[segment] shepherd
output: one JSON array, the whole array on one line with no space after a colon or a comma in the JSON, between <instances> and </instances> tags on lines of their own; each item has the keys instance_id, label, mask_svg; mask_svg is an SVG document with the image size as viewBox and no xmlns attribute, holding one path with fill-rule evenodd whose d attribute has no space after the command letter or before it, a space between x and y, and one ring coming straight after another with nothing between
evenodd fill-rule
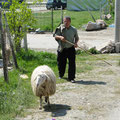
<instances>
[{"instance_id":1,"label":"shepherd","mask_svg":"<svg viewBox=\"0 0 120 120\"><path fill-rule=\"evenodd\" d=\"M78 45L79 38L78 36L77 29L75 27L71 26L71 17L67 16L65 16L63 20L63 24L62 24L58 27L56 28L54 36L56 41L58 42L57 59L58 68L59 72L59 79L60 79L64 76L66 67L67 60L68 58L68 81L72 81L70 82L75 83L75 79L76 67L75 59L76 57L76 53L75 49ZM72 43L74 44L69 44L66 40Z\"/></svg>"}]
</instances>

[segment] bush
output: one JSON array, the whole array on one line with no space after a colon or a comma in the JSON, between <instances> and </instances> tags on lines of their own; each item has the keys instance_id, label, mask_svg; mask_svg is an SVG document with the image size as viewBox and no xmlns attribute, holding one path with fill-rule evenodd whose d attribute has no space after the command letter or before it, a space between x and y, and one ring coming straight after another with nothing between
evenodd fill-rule
<instances>
[{"instance_id":1,"label":"bush","mask_svg":"<svg viewBox=\"0 0 120 120\"><path fill-rule=\"evenodd\" d=\"M88 51L93 54L99 54L100 53L94 46L92 49L91 47Z\"/></svg>"},{"instance_id":2,"label":"bush","mask_svg":"<svg viewBox=\"0 0 120 120\"><path fill-rule=\"evenodd\" d=\"M91 48L88 50L83 50L85 51L81 50L77 50L76 53L77 55L82 54L80 55L84 54L82 55L91 54L99 54L100 52L94 47L92 48Z\"/></svg>"}]
</instances>

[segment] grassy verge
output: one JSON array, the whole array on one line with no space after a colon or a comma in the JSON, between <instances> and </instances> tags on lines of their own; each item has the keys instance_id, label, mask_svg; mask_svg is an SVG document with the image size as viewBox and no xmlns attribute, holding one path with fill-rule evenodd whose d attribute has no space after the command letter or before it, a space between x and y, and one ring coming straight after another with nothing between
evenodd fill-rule
<instances>
[{"instance_id":1,"label":"grassy verge","mask_svg":"<svg viewBox=\"0 0 120 120\"><path fill-rule=\"evenodd\" d=\"M63 10L63 16L71 16L72 20L71 24L74 26L78 29L80 29L90 21L93 21L94 22L89 12L87 11L73 11ZM41 28L41 30L51 30L51 11L47 11L49 12L36 13L32 14L36 17L36 23L32 26L35 28ZM54 29L58 26L61 21L61 11L59 10L54 10L53 15L53 21ZM94 17L96 19L100 19L100 12L98 11L91 11L91 13ZM108 25L114 22L114 17L113 15L112 19L108 20L106 20L106 22Z\"/></svg>"},{"instance_id":2,"label":"grassy verge","mask_svg":"<svg viewBox=\"0 0 120 120\"><path fill-rule=\"evenodd\" d=\"M58 71L57 66L56 55L52 53L42 52L37 52L30 50L26 53L23 49L23 51L17 55L19 67L20 67L20 70L15 70L9 71L9 84L6 84L3 79L3 77L0 78L0 117L1 115L0 120L11 120L20 115L21 116L25 116L26 112L24 112L25 109L30 108L37 108L39 103L37 102L38 98L34 96L31 88L30 77L32 72L37 66L45 64L51 67L55 73L55 74L57 78L57 83L67 82L64 79L60 80L58 78ZM77 70L77 74L79 74L87 72L94 69L94 67L93 63L94 63L98 60L92 56L88 56L90 55L83 53L79 53L81 54L77 54L76 58ZM29 78L28 79L24 79L20 78L20 74L27 74ZM109 58L106 54L105 56L101 56L105 59L109 59ZM66 70L65 76L67 79L67 68Z\"/></svg>"}]
</instances>

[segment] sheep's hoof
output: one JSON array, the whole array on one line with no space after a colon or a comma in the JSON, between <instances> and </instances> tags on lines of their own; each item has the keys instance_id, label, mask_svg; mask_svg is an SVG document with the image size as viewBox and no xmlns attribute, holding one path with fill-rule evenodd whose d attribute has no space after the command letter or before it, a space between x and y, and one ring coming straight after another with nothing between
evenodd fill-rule
<instances>
[{"instance_id":1,"label":"sheep's hoof","mask_svg":"<svg viewBox=\"0 0 120 120\"><path fill-rule=\"evenodd\" d=\"M42 110L42 107L40 105L39 110Z\"/></svg>"}]
</instances>

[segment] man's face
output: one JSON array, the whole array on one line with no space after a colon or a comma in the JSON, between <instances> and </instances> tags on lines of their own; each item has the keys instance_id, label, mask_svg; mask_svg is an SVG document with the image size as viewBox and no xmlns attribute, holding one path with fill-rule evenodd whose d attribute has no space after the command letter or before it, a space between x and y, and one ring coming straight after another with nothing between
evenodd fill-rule
<instances>
[{"instance_id":1,"label":"man's face","mask_svg":"<svg viewBox=\"0 0 120 120\"><path fill-rule=\"evenodd\" d=\"M70 28L69 27L71 23L69 19L64 18L63 22L66 28Z\"/></svg>"}]
</instances>

